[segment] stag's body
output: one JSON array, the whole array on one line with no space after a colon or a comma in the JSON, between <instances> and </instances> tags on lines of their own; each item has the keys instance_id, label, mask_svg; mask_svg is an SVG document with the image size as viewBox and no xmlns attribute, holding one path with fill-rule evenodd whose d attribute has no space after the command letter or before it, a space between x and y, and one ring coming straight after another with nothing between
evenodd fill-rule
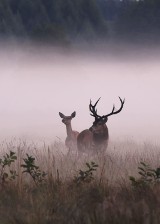
<instances>
[{"instance_id":1,"label":"stag's body","mask_svg":"<svg viewBox=\"0 0 160 224\"><path fill-rule=\"evenodd\" d=\"M102 116L100 116L97 114L97 110L95 108L99 100L93 105L90 103L89 108L91 112L91 114L95 119L92 126L90 128L83 131L78 135L77 140L77 144L78 152L80 153L89 152L93 154L98 153L105 153L106 150L108 145L109 137L108 127L107 127L106 123L108 119L108 116L119 113L122 109L123 108L124 100L122 101L121 97L120 99L121 103L121 106L119 110L115 111L115 107L113 106L112 112L110 114Z\"/></svg>"},{"instance_id":2,"label":"stag's body","mask_svg":"<svg viewBox=\"0 0 160 224\"><path fill-rule=\"evenodd\" d=\"M66 129L67 135L65 142L66 147L69 149L69 152L74 150L75 152L77 148L77 137L79 134L79 132L72 130L71 122L72 118L74 118L76 116L76 112L73 112L70 116L66 116L60 112L59 113L60 117L62 118L62 122L66 125Z\"/></svg>"},{"instance_id":3,"label":"stag's body","mask_svg":"<svg viewBox=\"0 0 160 224\"><path fill-rule=\"evenodd\" d=\"M97 152L103 153L106 151L108 144L109 136L108 129L106 125L104 125L101 130L96 130L95 127L93 129L93 125L91 128L84 130L78 135L77 140L77 144L78 152L80 153L84 153L88 152L92 154L99 153Z\"/></svg>"},{"instance_id":4,"label":"stag's body","mask_svg":"<svg viewBox=\"0 0 160 224\"><path fill-rule=\"evenodd\" d=\"M87 130L84 130L78 135L77 140L77 144L78 152L80 153L84 153L88 151L86 150L88 150L92 151L93 147L93 134L89 129L85 129Z\"/></svg>"}]
</instances>

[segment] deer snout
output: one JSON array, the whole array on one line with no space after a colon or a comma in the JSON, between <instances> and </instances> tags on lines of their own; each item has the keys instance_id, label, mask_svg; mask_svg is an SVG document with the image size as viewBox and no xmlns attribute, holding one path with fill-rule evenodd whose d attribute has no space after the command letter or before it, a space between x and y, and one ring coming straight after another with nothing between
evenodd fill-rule
<instances>
[{"instance_id":1,"label":"deer snout","mask_svg":"<svg viewBox=\"0 0 160 224\"><path fill-rule=\"evenodd\" d=\"M64 119L62 119L62 121L65 125L66 124L66 120Z\"/></svg>"}]
</instances>

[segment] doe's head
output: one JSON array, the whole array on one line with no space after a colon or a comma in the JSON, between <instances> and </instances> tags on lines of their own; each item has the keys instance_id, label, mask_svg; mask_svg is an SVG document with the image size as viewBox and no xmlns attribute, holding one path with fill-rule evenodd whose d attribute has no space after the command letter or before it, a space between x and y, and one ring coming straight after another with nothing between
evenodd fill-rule
<instances>
[{"instance_id":1,"label":"doe's head","mask_svg":"<svg viewBox=\"0 0 160 224\"><path fill-rule=\"evenodd\" d=\"M63 113L59 112L59 116L62 118L62 122L66 125L70 124L73 117L74 118L76 116L76 112L75 111L69 116L65 116Z\"/></svg>"}]
</instances>

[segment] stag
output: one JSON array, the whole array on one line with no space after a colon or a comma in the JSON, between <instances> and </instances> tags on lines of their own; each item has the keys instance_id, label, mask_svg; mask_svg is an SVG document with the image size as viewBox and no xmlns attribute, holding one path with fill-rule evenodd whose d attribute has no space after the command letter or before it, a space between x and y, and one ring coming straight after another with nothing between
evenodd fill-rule
<instances>
[{"instance_id":1,"label":"stag","mask_svg":"<svg viewBox=\"0 0 160 224\"><path fill-rule=\"evenodd\" d=\"M75 131L72 130L71 120L76 116L76 112L75 111L69 116L65 116L63 113L59 112L59 116L62 118L62 122L66 125L66 129L67 135L65 142L66 147L69 149L69 153L70 152L76 149L77 147L77 137L79 134L79 132Z\"/></svg>"},{"instance_id":2,"label":"stag","mask_svg":"<svg viewBox=\"0 0 160 224\"><path fill-rule=\"evenodd\" d=\"M114 104L112 110L109 114L101 116L97 114L97 111L96 106L100 99L101 98L98 99L94 105L93 106L91 101L90 99L89 109L91 113L90 115L94 117L95 119L92 126L88 129L84 130L78 135L77 140L77 144L78 152L81 153L88 152L86 151L93 153L93 154L99 152L104 153L106 150L108 145L109 135L108 128L106 124L107 121L109 116L120 113L124 105L125 99L123 100L119 97L121 104L120 108L117 110L116 111Z\"/></svg>"}]
</instances>

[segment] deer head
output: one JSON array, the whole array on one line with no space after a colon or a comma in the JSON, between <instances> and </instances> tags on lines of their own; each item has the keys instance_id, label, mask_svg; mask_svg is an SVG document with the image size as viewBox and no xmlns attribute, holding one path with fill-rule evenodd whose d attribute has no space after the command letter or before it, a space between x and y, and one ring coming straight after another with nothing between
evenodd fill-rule
<instances>
[{"instance_id":1,"label":"deer head","mask_svg":"<svg viewBox=\"0 0 160 224\"><path fill-rule=\"evenodd\" d=\"M120 108L117 110L115 110L115 105L113 105L113 109L112 109L111 113L110 113L106 115L101 116L97 114L97 111L96 106L100 99L100 98L98 99L94 105L93 106L91 101L90 99L89 109L91 113L90 115L94 117L95 118L95 122L94 120L92 127L91 126L90 131L94 132L95 133L99 133L104 132L103 129L104 128L106 127L106 122L108 121L108 117L112 115L117 114L122 110L125 100L125 99L123 100L119 97L121 104Z\"/></svg>"},{"instance_id":2,"label":"deer head","mask_svg":"<svg viewBox=\"0 0 160 224\"><path fill-rule=\"evenodd\" d=\"M72 117L73 119L76 115L76 112L74 111L70 116L66 116L60 112L59 111L59 115L62 119L62 121L65 125L69 125L71 123Z\"/></svg>"}]
</instances>

